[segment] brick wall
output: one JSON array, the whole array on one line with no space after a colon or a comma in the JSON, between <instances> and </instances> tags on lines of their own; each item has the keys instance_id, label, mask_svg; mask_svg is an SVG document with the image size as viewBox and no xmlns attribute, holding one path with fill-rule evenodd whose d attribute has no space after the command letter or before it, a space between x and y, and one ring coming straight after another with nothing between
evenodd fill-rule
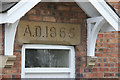
<instances>
[{"instance_id":1,"label":"brick wall","mask_svg":"<svg viewBox=\"0 0 120 80\"><path fill-rule=\"evenodd\" d=\"M86 17L87 17L85 13L75 4L77 3L39 3L39 4L29 11L21 20L36 21L44 22L61 23L67 23L80 24L81 26L81 42L79 45L75 46L75 51L76 65L76 78L113 78L118 77L118 34L117 32L105 33L100 33L98 36L96 47L96 55L98 58L96 63L93 69L88 68L86 65L87 60L86 53L87 47L86 49L87 41L87 34L86 29L87 31L86 24ZM12 69L4 69L3 72L4 76L2 77L9 78L18 78L20 77L21 69L21 50L22 44L18 43L16 39L15 41L14 52L14 55L18 56L17 57L17 61L16 59L14 66L13 65Z\"/></svg>"},{"instance_id":2,"label":"brick wall","mask_svg":"<svg viewBox=\"0 0 120 80\"><path fill-rule=\"evenodd\" d=\"M80 73L80 66L83 67L87 66L86 65L86 14L74 3L40 3L36 6L25 15L21 20L36 21L44 22L61 23L69 23L80 24L81 26L81 32L82 30L81 35L82 39L80 44L77 46L76 47L77 52L76 53L76 73L79 77ZM21 52L22 44L18 43L16 39L15 42L14 51L14 55L18 56L17 57L17 61L16 59L14 66L10 69L6 69L6 67L3 71L3 78L19 78L21 74ZM80 49L80 53L78 52ZM79 60L82 59L81 61ZM81 63L83 64L80 64Z\"/></svg>"},{"instance_id":3,"label":"brick wall","mask_svg":"<svg viewBox=\"0 0 120 80\"><path fill-rule=\"evenodd\" d=\"M83 72L80 73L83 73L84 71L84 76L88 77L89 78L117 78L118 76L118 33L116 32L109 32L105 33L100 33L98 36L98 37L96 45L96 53L95 53L98 58L96 63L94 67L92 68L94 69L85 68Z\"/></svg>"}]
</instances>

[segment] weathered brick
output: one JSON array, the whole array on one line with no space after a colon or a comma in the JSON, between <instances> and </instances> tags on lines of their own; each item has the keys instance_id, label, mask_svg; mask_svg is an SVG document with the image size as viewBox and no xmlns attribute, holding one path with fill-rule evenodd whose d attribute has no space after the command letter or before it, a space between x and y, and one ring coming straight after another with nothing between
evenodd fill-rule
<instances>
[{"instance_id":1,"label":"weathered brick","mask_svg":"<svg viewBox=\"0 0 120 80\"><path fill-rule=\"evenodd\" d=\"M70 22L68 18L60 17L58 17L57 20L58 23L69 23Z\"/></svg>"},{"instance_id":2,"label":"weathered brick","mask_svg":"<svg viewBox=\"0 0 120 80\"><path fill-rule=\"evenodd\" d=\"M98 38L102 38L103 36L103 34L98 34Z\"/></svg>"},{"instance_id":3,"label":"weathered brick","mask_svg":"<svg viewBox=\"0 0 120 80\"><path fill-rule=\"evenodd\" d=\"M69 22L74 23L78 23L78 24L83 22L83 20L81 19L73 19L75 18L69 20L71 21Z\"/></svg>"},{"instance_id":4,"label":"weathered brick","mask_svg":"<svg viewBox=\"0 0 120 80\"><path fill-rule=\"evenodd\" d=\"M109 42L112 43L118 43L118 39L110 39Z\"/></svg>"},{"instance_id":5,"label":"weathered brick","mask_svg":"<svg viewBox=\"0 0 120 80\"><path fill-rule=\"evenodd\" d=\"M42 21L42 16L33 15L29 15L29 20L41 21Z\"/></svg>"},{"instance_id":6,"label":"weathered brick","mask_svg":"<svg viewBox=\"0 0 120 80\"><path fill-rule=\"evenodd\" d=\"M20 66L21 68L21 62L19 61L15 61L13 67L19 68Z\"/></svg>"},{"instance_id":7,"label":"weathered brick","mask_svg":"<svg viewBox=\"0 0 120 80\"><path fill-rule=\"evenodd\" d=\"M8 79L12 78L12 75L2 75L2 78L8 78Z\"/></svg>"},{"instance_id":8,"label":"weathered brick","mask_svg":"<svg viewBox=\"0 0 120 80\"><path fill-rule=\"evenodd\" d=\"M49 16L43 16L43 21L52 22L56 22L56 21L55 17Z\"/></svg>"},{"instance_id":9,"label":"weathered brick","mask_svg":"<svg viewBox=\"0 0 120 80\"><path fill-rule=\"evenodd\" d=\"M107 38L115 38L115 35L113 34L104 34L104 37Z\"/></svg>"},{"instance_id":10,"label":"weathered brick","mask_svg":"<svg viewBox=\"0 0 120 80\"><path fill-rule=\"evenodd\" d=\"M88 78L94 78L92 77L97 78L103 77L103 73L88 73Z\"/></svg>"},{"instance_id":11,"label":"weathered brick","mask_svg":"<svg viewBox=\"0 0 120 80\"><path fill-rule=\"evenodd\" d=\"M64 11L69 11L70 9L70 7L64 6L59 6L58 5L57 10Z\"/></svg>"},{"instance_id":12,"label":"weathered brick","mask_svg":"<svg viewBox=\"0 0 120 80\"><path fill-rule=\"evenodd\" d=\"M110 70L107 68L99 68L99 72L108 72Z\"/></svg>"},{"instance_id":13,"label":"weathered brick","mask_svg":"<svg viewBox=\"0 0 120 80\"><path fill-rule=\"evenodd\" d=\"M104 73L104 77L113 77L114 75L114 73Z\"/></svg>"},{"instance_id":14,"label":"weathered brick","mask_svg":"<svg viewBox=\"0 0 120 80\"><path fill-rule=\"evenodd\" d=\"M36 10L35 9L31 9L27 14L34 14L35 15L36 14Z\"/></svg>"},{"instance_id":15,"label":"weathered brick","mask_svg":"<svg viewBox=\"0 0 120 80\"><path fill-rule=\"evenodd\" d=\"M16 74L17 72L17 70L15 69L3 69L3 73L6 74Z\"/></svg>"},{"instance_id":16,"label":"weathered brick","mask_svg":"<svg viewBox=\"0 0 120 80\"><path fill-rule=\"evenodd\" d=\"M109 71L112 72L118 72L118 68L110 68Z\"/></svg>"},{"instance_id":17,"label":"weathered brick","mask_svg":"<svg viewBox=\"0 0 120 80\"><path fill-rule=\"evenodd\" d=\"M78 13L78 18L82 18L84 19L88 16L84 13Z\"/></svg>"},{"instance_id":18,"label":"weathered brick","mask_svg":"<svg viewBox=\"0 0 120 80\"><path fill-rule=\"evenodd\" d=\"M20 79L21 77L21 75L12 75L12 78L15 79L15 78Z\"/></svg>"},{"instance_id":19,"label":"weathered brick","mask_svg":"<svg viewBox=\"0 0 120 80\"><path fill-rule=\"evenodd\" d=\"M50 11L48 10L40 10L40 15L50 15Z\"/></svg>"}]
</instances>

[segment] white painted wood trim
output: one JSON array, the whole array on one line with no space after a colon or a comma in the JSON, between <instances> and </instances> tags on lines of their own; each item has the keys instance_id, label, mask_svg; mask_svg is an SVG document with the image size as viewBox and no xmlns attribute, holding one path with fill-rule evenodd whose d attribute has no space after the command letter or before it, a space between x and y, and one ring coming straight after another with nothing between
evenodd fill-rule
<instances>
[{"instance_id":1,"label":"white painted wood trim","mask_svg":"<svg viewBox=\"0 0 120 80\"><path fill-rule=\"evenodd\" d=\"M5 23L14 23L15 22L23 16L32 8L38 3L42 0L19 0L21 1L17 4L6 13L0 13L0 24ZM118 23L120 23L119 19L118 21L119 18L111 8L106 4L104 0L86 0L89 2L94 6L97 10L109 23L110 24L111 24L113 28L117 31L120 30L119 25L118 27ZM76 2L80 2L81 1L75 0Z\"/></svg>"},{"instance_id":2,"label":"white painted wood trim","mask_svg":"<svg viewBox=\"0 0 120 80\"><path fill-rule=\"evenodd\" d=\"M6 13L0 13L0 24L7 23L14 23L23 16L31 9L38 3L42 0L20 0L19 2Z\"/></svg>"},{"instance_id":3,"label":"white painted wood trim","mask_svg":"<svg viewBox=\"0 0 120 80\"><path fill-rule=\"evenodd\" d=\"M87 31L87 56L89 56L94 57L95 55L95 47L97 36L100 30L106 22L104 18L101 16L102 17L91 18L87 20L88 27L87 25L88 29L87 27L88 30Z\"/></svg>"},{"instance_id":4,"label":"white painted wood trim","mask_svg":"<svg viewBox=\"0 0 120 80\"><path fill-rule=\"evenodd\" d=\"M5 24L5 33L4 31L5 36L4 43L5 43L4 50L4 55L13 55L14 45L15 36L17 27L19 22L19 20L14 23L12 24Z\"/></svg>"},{"instance_id":5,"label":"white painted wood trim","mask_svg":"<svg viewBox=\"0 0 120 80\"><path fill-rule=\"evenodd\" d=\"M119 18L112 9L108 6L104 0L89 0L93 6L98 10L96 11L100 11L98 12L107 20L105 21L109 21L107 22L112 25L112 26L117 32L119 30L120 32L120 29L118 25L118 23L120 23L118 19L119 19Z\"/></svg>"},{"instance_id":6,"label":"white painted wood trim","mask_svg":"<svg viewBox=\"0 0 120 80\"><path fill-rule=\"evenodd\" d=\"M24 44L22 48L22 67L21 71L22 69L21 74L21 78L25 78L25 73L70 73L70 78L75 78L75 51L73 46L67 46L53 45L47 45L33 44ZM59 49L70 50L69 57L70 55L70 67L68 68L25 68L25 49Z\"/></svg>"},{"instance_id":7,"label":"white painted wood trim","mask_svg":"<svg viewBox=\"0 0 120 80\"><path fill-rule=\"evenodd\" d=\"M70 73L70 68L26 68L25 71L25 73Z\"/></svg>"}]
</instances>

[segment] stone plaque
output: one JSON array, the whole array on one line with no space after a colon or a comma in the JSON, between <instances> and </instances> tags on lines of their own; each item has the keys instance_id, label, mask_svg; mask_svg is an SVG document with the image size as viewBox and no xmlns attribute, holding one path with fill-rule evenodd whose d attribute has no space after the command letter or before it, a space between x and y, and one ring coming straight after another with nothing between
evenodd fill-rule
<instances>
[{"instance_id":1,"label":"stone plaque","mask_svg":"<svg viewBox=\"0 0 120 80\"><path fill-rule=\"evenodd\" d=\"M40 22L24 21L20 21L19 26L18 24L17 40L22 43L34 43L49 44L61 44L72 45L76 45L80 43L80 25L76 24L72 24L60 23L56 23Z\"/></svg>"}]
</instances>

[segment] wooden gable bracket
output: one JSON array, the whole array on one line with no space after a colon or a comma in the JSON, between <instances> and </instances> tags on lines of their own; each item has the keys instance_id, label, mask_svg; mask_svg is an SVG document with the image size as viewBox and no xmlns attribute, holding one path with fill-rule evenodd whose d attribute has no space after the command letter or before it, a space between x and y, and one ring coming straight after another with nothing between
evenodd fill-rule
<instances>
[{"instance_id":1,"label":"wooden gable bracket","mask_svg":"<svg viewBox=\"0 0 120 80\"><path fill-rule=\"evenodd\" d=\"M94 66L97 59L97 57L95 57L95 48L97 36L100 31L100 30L106 22L104 18L101 16L100 17L96 17L87 19L87 57L88 55L87 60L87 66L90 67Z\"/></svg>"},{"instance_id":2,"label":"wooden gable bracket","mask_svg":"<svg viewBox=\"0 0 120 80\"><path fill-rule=\"evenodd\" d=\"M19 21L19 20L14 23L9 23L5 24L5 31L4 35L5 33L4 46L4 56L0 56L0 58L2 62L1 63L3 64L0 64L0 67L4 68L4 67L8 68L12 67L12 64L13 66L15 59L16 61L16 56L13 55L14 45L15 36L17 28Z\"/></svg>"}]
</instances>

